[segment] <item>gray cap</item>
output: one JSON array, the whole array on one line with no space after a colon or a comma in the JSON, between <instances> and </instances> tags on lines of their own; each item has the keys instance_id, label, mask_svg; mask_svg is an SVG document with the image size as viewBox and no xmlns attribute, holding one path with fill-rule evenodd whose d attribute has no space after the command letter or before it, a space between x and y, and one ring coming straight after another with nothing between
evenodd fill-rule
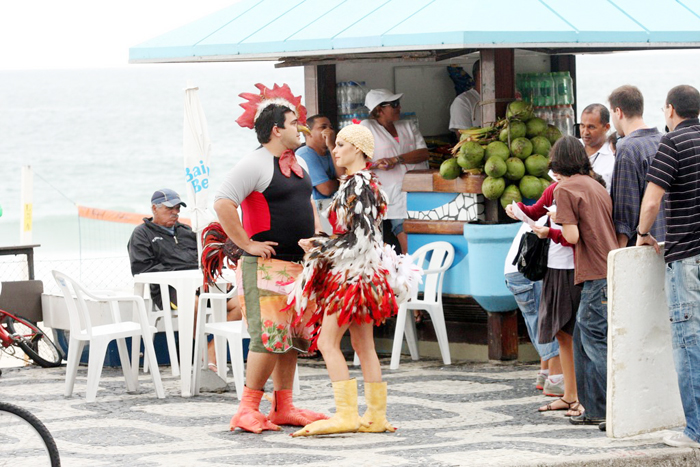
<instances>
[{"instance_id":1,"label":"gray cap","mask_svg":"<svg viewBox=\"0 0 700 467\"><path fill-rule=\"evenodd\" d=\"M151 199L151 203L154 205L158 205L162 204L168 207L173 207L179 205L186 207L186 205L180 198L177 192L173 190L165 188L154 192Z\"/></svg>"}]
</instances>

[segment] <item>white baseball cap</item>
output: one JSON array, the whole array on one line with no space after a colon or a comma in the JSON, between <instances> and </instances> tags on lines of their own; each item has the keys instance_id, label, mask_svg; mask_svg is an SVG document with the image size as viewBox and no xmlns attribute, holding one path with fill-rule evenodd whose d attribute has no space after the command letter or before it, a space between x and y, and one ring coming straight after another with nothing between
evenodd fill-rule
<instances>
[{"instance_id":1,"label":"white baseball cap","mask_svg":"<svg viewBox=\"0 0 700 467\"><path fill-rule=\"evenodd\" d=\"M390 91L386 89L371 89L367 94L365 100L365 105L371 113L379 104L387 102L391 102L395 101L399 99L403 96L403 93L394 94Z\"/></svg>"}]
</instances>

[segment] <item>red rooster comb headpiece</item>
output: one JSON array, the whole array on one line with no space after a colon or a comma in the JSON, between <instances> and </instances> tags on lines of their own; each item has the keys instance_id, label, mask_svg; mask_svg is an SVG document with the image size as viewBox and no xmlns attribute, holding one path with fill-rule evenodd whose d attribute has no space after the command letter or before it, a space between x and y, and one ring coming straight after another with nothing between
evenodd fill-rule
<instances>
[{"instance_id":1,"label":"red rooster comb headpiece","mask_svg":"<svg viewBox=\"0 0 700 467\"><path fill-rule=\"evenodd\" d=\"M253 129L255 122L264 108L270 105L275 104L284 106L295 112L299 123L305 126L307 112L305 107L301 103L301 96L295 97L287 83L280 86L276 84L270 89L259 83L254 85L260 90L260 94L246 93L242 93L238 95L247 101L240 104L246 111L235 121L242 127Z\"/></svg>"}]
</instances>

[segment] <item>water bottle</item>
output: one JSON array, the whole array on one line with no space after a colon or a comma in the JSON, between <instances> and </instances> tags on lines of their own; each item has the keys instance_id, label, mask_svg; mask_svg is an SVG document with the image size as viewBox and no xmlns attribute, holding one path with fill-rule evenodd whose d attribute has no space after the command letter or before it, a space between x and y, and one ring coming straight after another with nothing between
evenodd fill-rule
<instances>
[{"instance_id":1,"label":"water bottle","mask_svg":"<svg viewBox=\"0 0 700 467\"><path fill-rule=\"evenodd\" d=\"M560 117L562 121L562 126L561 130L563 134L570 136L575 136L575 115L573 109L571 105L565 105L561 106Z\"/></svg>"},{"instance_id":2,"label":"water bottle","mask_svg":"<svg viewBox=\"0 0 700 467\"><path fill-rule=\"evenodd\" d=\"M556 103L558 105L569 105L573 104L573 83L571 78L569 72L557 72L555 75Z\"/></svg>"},{"instance_id":3,"label":"water bottle","mask_svg":"<svg viewBox=\"0 0 700 467\"><path fill-rule=\"evenodd\" d=\"M567 105L572 105L575 103L573 81L568 71L563 73L563 79L566 83L567 95Z\"/></svg>"},{"instance_id":4,"label":"water bottle","mask_svg":"<svg viewBox=\"0 0 700 467\"><path fill-rule=\"evenodd\" d=\"M545 101L542 95L542 90L540 84L542 80L541 73L537 73L533 75L532 82L532 86L533 106L537 107L541 107L545 105L544 103Z\"/></svg>"},{"instance_id":5,"label":"water bottle","mask_svg":"<svg viewBox=\"0 0 700 467\"><path fill-rule=\"evenodd\" d=\"M542 115L540 118L542 118L546 123L550 124L552 123L554 119L553 111L554 107L548 106L543 108Z\"/></svg>"},{"instance_id":6,"label":"water bottle","mask_svg":"<svg viewBox=\"0 0 700 467\"><path fill-rule=\"evenodd\" d=\"M541 73L539 81L539 85L541 101L541 106L551 106L555 104L554 87L554 81L550 73Z\"/></svg>"},{"instance_id":7,"label":"water bottle","mask_svg":"<svg viewBox=\"0 0 700 467\"><path fill-rule=\"evenodd\" d=\"M563 136L565 133L566 126L565 128L565 123L562 117L562 106L556 105L558 106L553 107L553 119L552 124L559 129Z\"/></svg>"},{"instance_id":8,"label":"water bottle","mask_svg":"<svg viewBox=\"0 0 700 467\"><path fill-rule=\"evenodd\" d=\"M366 89L367 89L365 81L361 81L359 82L358 91L358 100L359 108L363 109L367 108L364 105L365 100L366 96Z\"/></svg>"}]
</instances>

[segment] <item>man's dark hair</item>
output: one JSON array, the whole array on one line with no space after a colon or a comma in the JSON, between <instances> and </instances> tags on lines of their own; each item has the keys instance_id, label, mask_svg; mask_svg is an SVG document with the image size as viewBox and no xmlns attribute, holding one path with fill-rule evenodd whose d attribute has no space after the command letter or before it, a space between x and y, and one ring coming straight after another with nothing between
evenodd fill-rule
<instances>
[{"instance_id":1,"label":"man's dark hair","mask_svg":"<svg viewBox=\"0 0 700 467\"><path fill-rule=\"evenodd\" d=\"M309 117L307 117L306 125L310 131L311 130L312 130L316 119L323 118L327 118L330 120L328 116L323 114L316 114Z\"/></svg>"},{"instance_id":2,"label":"man's dark hair","mask_svg":"<svg viewBox=\"0 0 700 467\"><path fill-rule=\"evenodd\" d=\"M272 104L264 108L255 122L254 127L259 144L265 144L270 142L272 130L275 126L283 129L287 113L292 111L288 107L275 104Z\"/></svg>"},{"instance_id":3,"label":"man's dark hair","mask_svg":"<svg viewBox=\"0 0 700 467\"><path fill-rule=\"evenodd\" d=\"M479 74L480 74L480 60L478 60L473 64L472 69L472 78L476 79L476 75Z\"/></svg>"},{"instance_id":4,"label":"man's dark hair","mask_svg":"<svg viewBox=\"0 0 700 467\"><path fill-rule=\"evenodd\" d=\"M610 114L608 109L603 105L598 103L594 103L587 106L582 112L582 114L593 113L597 112L599 116L602 125L607 125L610 121Z\"/></svg>"},{"instance_id":5,"label":"man's dark hair","mask_svg":"<svg viewBox=\"0 0 700 467\"><path fill-rule=\"evenodd\" d=\"M697 118L700 113L700 94L697 89L689 85L680 85L671 89L668 94L666 100L666 105L672 105L677 115L683 119Z\"/></svg>"},{"instance_id":6,"label":"man's dark hair","mask_svg":"<svg viewBox=\"0 0 700 467\"><path fill-rule=\"evenodd\" d=\"M583 145L577 138L570 136L565 136L558 139L552 148L549 155L550 159L550 167L553 172L565 176L570 176L578 174L588 175L592 172L592 167Z\"/></svg>"},{"instance_id":7,"label":"man's dark hair","mask_svg":"<svg viewBox=\"0 0 700 467\"><path fill-rule=\"evenodd\" d=\"M644 109L644 101L642 93L636 86L630 85L623 85L614 90L608 98L612 110L619 108L627 118L636 117L642 117Z\"/></svg>"}]
</instances>

